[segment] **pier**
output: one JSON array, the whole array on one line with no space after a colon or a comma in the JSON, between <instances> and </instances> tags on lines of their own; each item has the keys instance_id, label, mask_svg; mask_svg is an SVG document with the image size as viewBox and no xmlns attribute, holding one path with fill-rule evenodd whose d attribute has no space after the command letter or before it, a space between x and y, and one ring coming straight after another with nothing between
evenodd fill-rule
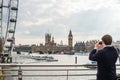
<instances>
[{"instance_id":1,"label":"pier","mask_svg":"<svg viewBox=\"0 0 120 80\"><path fill-rule=\"evenodd\" d=\"M0 64L1 67L4 67L3 69L1 68L0 71L4 71L4 72L8 71L6 72L8 73L0 74L0 77L11 78L15 78L13 79L12 80L16 79L14 80L27 80L24 78L30 78L28 79L32 80L32 78L36 79L36 78L38 79L43 78L48 78L50 80L52 77L52 80L60 80L61 77L61 80L75 80L79 79L80 80L82 77L82 80L95 80L96 76L96 68L90 69L92 68L86 68L89 66L93 66L93 67L97 65L48 65L32 64L18 64L12 63L10 64ZM120 65L117 65L117 72L120 72ZM6 80L8 79L3 79ZM1 78L0 80L2 80ZM44 79L46 80L48 79Z\"/></svg>"}]
</instances>

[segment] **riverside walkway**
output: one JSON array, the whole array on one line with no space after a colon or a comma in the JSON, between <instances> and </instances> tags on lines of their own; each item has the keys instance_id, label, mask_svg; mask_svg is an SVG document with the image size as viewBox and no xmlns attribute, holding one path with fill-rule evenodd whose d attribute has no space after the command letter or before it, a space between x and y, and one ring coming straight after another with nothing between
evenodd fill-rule
<instances>
[{"instance_id":1,"label":"riverside walkway","mask_svg":"<svg viewBox=\"0 0 120 80\"><path fill-rule=\"evenodd\" d=\"M96 76L96 65L49 65L33 64L16 64L13 63L9 64L0 64L0 65L2 68L1 67L0 71L4 71L4 74L0 74L0 77L4 77L4 79L5 80L11 79L12 80L29 80L27 79L26 78L27 76L29 79L30 80L35 80L35 79L40 80L40 78L48 78L48 79L49 80L79 80L77 79L82 80L95 80ZM120 72L120 65L117 65L117 72ZM41 79L43 80L47 80L47 79ZM0 79L1 80L3 80L3 79ZM49 78L47 77L51 77ZM32 79L33 77L34 79Z\"/></svg>"}]
</instances>

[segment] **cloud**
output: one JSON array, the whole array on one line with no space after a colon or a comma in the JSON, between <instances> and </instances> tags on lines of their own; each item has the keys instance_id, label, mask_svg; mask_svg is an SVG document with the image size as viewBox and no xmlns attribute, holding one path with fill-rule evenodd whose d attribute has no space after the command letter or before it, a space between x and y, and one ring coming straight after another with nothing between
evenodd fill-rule
<instances>
[{"instance_id":1,"label":"cloud","mask_svg":"<svg viewBox=\"0 0 120 80\"><path fill-rule=\"evenodd\" d=\"M120 33L119 29L120 29L119 25L120 25L119 20L120 22L120 8L119 10L120 4L119 6L120 2L117 0L20 0L19 7L19 12L17 25L16 32L16 41L17 43L21 43L23 42L21 38L27 39L31 39L31 43L36 41L30 38L38 39L39 37L44 38L44 37L45 33L50 32L55 37L56 43L57 41L59 42L62 40L66 42L69 30L71 29L73 33L74 38L74 42L81 40L98 39L103 35L107 33L113 35L115 39L115 40L119 40L118 37ZM40 42L44 42L44 40L45 39L42 39L43 41Z\"/></svg>"},{"instance_id":2,"label":"cloud","mask_svg":"<svg viewBox=\"0 0 120 80\"><path fill-rule=\"evenodd\" d=\"M23 33L25 34L29 34L31 33L27 30Z\"/></svg>"}]
</instances>

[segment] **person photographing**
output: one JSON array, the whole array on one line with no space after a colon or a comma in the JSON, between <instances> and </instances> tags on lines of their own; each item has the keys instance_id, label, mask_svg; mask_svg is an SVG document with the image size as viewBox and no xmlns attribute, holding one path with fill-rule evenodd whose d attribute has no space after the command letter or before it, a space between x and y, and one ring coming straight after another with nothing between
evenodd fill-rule
<instances>
[{"instance_id":1,"label":"person photographing","mask_svg":"<svg viewBox=\"0 0 120 80\"><path fill-rule=\"evenodd\" d=\"M107 34L105 35L101 38L102 40L102 42L99 42L95 44L94 49L90 52L89 57L89 59L93 61L97 61L97 68L98 66L97 71L97 79L95 80L117 80L116 73L116 63L118 56L118 52L120 52L120 51L113 46L111 45L112 41L112 36ZM101 45L102 47L102 49L98 49L100 48Z\"/></svg>"}]
</instances>

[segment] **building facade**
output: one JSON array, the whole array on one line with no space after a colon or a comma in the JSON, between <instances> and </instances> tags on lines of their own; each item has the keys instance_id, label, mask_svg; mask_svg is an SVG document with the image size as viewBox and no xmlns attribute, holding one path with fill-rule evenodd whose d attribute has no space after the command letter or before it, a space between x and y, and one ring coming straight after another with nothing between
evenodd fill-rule
<instances>
[{"instance_id":1,"label":"building facade","mask_svg":"<svg viewBox=\"0 0 120 80\"><path fill-rule=\"evenodd\" d=\"M54 53L64 51L71 51L73 48L73 37L72 32L70 29L68 36L68 45L59 44L55 43L54 38L55 37L52 37L50 33L46 33L45 36L45 45L41 44L39 46L35 45L32 45L32 50L33 52L37 52L42 51L46 53L49 52L50 53Z\"/></svg>"},{"instance_id":2,"label":"building facade","mask_svg":"<svg viewBox=\"0 0 120 80\"><path fill-rule=\"evenodd\" d=\"M88 41L84 42L85 41L76 42L74 46L74 50L77 52L90 52L94 47L94 45L99 41L97 40L92 40Z\"/></svg>"},{"instance_id":3,"label":"building facade","mask_svg":"<svg viewBox=\"0 0 120 80\"><path fill-rule=\"evenodd\" d=\"M71 29L68 36L68 42L69 50L72 50L73 48L73 37Z\"/></svg>"}]
</instances>

